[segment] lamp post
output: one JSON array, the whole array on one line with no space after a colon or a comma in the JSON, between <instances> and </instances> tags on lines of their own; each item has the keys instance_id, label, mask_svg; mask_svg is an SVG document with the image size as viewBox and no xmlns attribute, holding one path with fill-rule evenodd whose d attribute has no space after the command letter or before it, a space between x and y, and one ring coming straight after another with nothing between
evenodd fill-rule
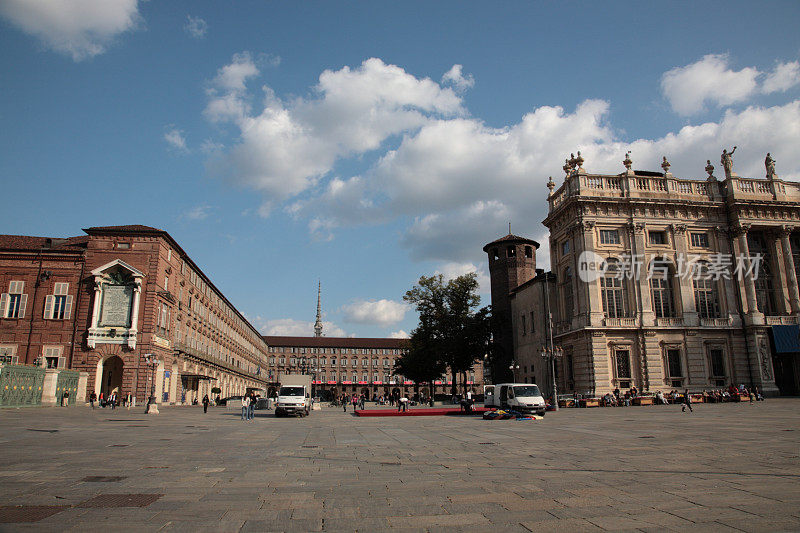
<instances>
[{"instance_id":1,"label":"lamp post","mask_svg":"<svg viewBox=\"0 0 800 533\"><path fill-rule=\"evenodd\" d=\"M508 369L512 371L512 378L515 383L517 382L517 372L520 368L518 363L514 360L512 360L510 365Z\"/></svg>"},{"instance_id":2,"label":"lamp post","mask_svg":"<svg viewBox=\"0 0 800 533\"><path fill-rule=\"evenodd\" d=\"M557 387L555 368L555 359L563 356L563 349L559 346L552 346L552 338L550 348L542 348L541 355L545 360L549 360L551 368L552 382L553 406L556 411L558 410Z\"/></svg>"},{"instance_id":3,"label":"lamp post","mask_svg":"<svg viewBox=\"0 0 800 533\"><path fill-rule=\"evenodd\" d=\"M155 371L159 361L150 353L148 353L144 354L145 364L152 367L152 373L150 377L151 384L150 389L150 394L146 408L145 414L159 414L155 394Z\"/></svg>"}]
</instances>

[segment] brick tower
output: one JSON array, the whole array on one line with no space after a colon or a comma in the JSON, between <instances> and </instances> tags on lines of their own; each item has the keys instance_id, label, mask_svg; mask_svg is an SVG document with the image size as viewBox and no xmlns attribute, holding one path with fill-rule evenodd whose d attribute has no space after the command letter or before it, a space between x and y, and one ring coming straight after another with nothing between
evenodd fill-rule
<instances>
[{"instance_id":1,"label":"brick tower","mask_svg":"<svg viewBox=\"0 0 800 533\"><path fill-rule=\"evenodd\" d=\"M511 362L514 358L510 292L536 276L536 252L540 244L532 240L509 233L509 234L484 246L483 250L488 256L491 285L491 302L494 320L493 333L496 349L492 359L492 379L494 383L513 380L513 375L509 368Z\"/></svg>"}]
</instances>

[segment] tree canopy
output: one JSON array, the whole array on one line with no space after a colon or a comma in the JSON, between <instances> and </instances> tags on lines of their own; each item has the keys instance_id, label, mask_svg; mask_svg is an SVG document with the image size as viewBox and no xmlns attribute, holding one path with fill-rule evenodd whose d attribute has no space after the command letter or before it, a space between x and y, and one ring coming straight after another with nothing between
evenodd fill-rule
<instances>
[{"instance_id":1,"label":"tree canopy","mask_svg":"<svg viewBox=\"0 0 800 533\"><path fill-rule=\"evenodd\" d=\"M431 381L439 377L448 369L452 375L451 393L456 394L456 374L470 371L474 363L486 355L490 334L489 326L490 310L487 306L478 310L479 302L477 274L469 273L445 282L441 274L434 276L422 276L416 285L404 295L404 300L414 305L419 315L419 326L412 331L409 350L398 362L397 368L404 368L396 372L418 381L412 376L417 375L421 381Z\"/></svg>"}]
</instances>

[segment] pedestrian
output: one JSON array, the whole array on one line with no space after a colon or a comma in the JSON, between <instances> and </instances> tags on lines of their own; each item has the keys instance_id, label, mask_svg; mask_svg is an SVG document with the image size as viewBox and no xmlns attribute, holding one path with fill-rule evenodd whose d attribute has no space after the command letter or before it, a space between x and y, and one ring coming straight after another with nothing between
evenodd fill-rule
<instances>
[{"instance_id":1,"label":"pedestrian","mask_svg":"<svg viewBox=\"0 0 800 533\"><path fill-rule=\"evenodd\" d=\"M97 396L95 392L93 391L92 391L89 397L90 403L92 409L95 409L95 401L97 400Z\"/></svg>"},{"instance_id":2,"label":"pedestrian","mask_svg":"<svg viewBox=\"0 0 800 533\"><path fill-rule=\"evenodd\" d=\"M244 422L248 420L248 410L250 402L249 396L245 395L243 395L241 401L242 411L241 418Z\"/></svg>"},{"instance_id":3,"label":"pedestrian","mask_svg":"<svg viewBox=\"0 0 800 533\"><path fill-rule=\"evenodd\" d=\"M347 404L347 399L346 395L343 394L341 398L341 402L343 409L344 412L346 412Z\"/></svg>"},{"instance_id":4,"label":"pedestrian","mask_svg":"<svg viewBox=\"0 0 800 533\"><path fill-rule=\"evenodd\" d=\"M116 396L116 392L112 392L109 396L108 401L111 405L112 410L114 410L116 406L116 402L117 400Z\"/></svg>"},{"instance_id":5,"label":"pedestrian","mask_svg":"<svg viewBox=\"0 0 800 533\"><path fill-rule=\"evenodd\" d=\"M248 407L248 420L253 420L254 418L254 413L257 400L254 393L250 393L250 403Z\"/></svg>"},{"instance_id":6,"label":"pedestrian","mask_svg":"<svg viewBox=\"0 0 800 533\"><path fill-rule=\"evenodd\" d=\"M101 408L104 408L105 406L105 397L103 392L101 391L99 398L99 404Z\"/></svg>"},{"instance_id":7,"label":"pedestrian","mask_svg":"<svg viewBox=\"0 0 800 533\"><path fill-rule=\"evenodd\" d=\"M65 389L63 394L62 401L62 406L66 408L69 404L69 390Z\"/></svg>"},{"instance_id":8,"label":"pedestrian","mask_svg":"<svg viewBox=\"0 0 800 533\"><path fill-rule=\"evenodd\" d=\"M359 407L362 411L363 410L365 409L365 405L366 399L364 394L363 393L360 397Z\"/></svg>"},{"instance_id":9,"label":"pedestrian","mask_svg":"<svg viewBox=\"0 0 800 533\"><path fill-rule=\"evenodd\" d=\"M405 395L400 398L399 403L402 407L402 412L406 412L408 408L408 402L409 400Z\"/></svg>"},{"instance_id":10,"label":"pedestrian","mask_svg":"<svg viewBox=\"0 0 800 533\"><path fill-rule=\"evenodd\" d=\"M353 394L351 398L351 401L353 408L354 413L357 408L358 408L358 404L359 400L357 395L355 394Z\"/></svg>"},{"instance_id":11,"label":"pedestrian","mask_svg":"<svg viewBox=\"0 0 800 533\"><path fill-rule=\"evenodd\" d=\"M206 394L203 399L202 404L203 402L203 407L204 413L207 413L208 406L210 402L209 403L209 398L207 394Z\"/></svg>"},{"instance_id":12,"label":"pedestrian","mask_svg":"<svg viewBox=\"0 0 800 533\"><path fill-rule=\"evenodd\" d=\"M682 412L686 412L685 411L688 406L689 411L693 413L693 411L691 403L691 396L689 393L688 388L685 392L684 397L684 401L682 405Z\"/></svg>"}]
</instances>

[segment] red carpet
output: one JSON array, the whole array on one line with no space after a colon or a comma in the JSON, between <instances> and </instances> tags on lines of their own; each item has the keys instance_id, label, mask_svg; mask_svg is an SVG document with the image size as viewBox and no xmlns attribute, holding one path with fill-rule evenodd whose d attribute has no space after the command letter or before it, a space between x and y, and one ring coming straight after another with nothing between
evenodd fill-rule
<instances>
[{"instance_id":1,"label":"red carpet","mask_svg":"<svg viewBox=\"0 0 800 533\"><path fill-rule=\"evenodd\" d=\"M441 416L478 415L482 415L483 413L492 410L484 407L473 407L472 412L467 413L458 408L409 408L409 410L402 412L392 409L355 410L356 415L362 417L382 417L405 416Z\"/></svg>"}]
</instances>

